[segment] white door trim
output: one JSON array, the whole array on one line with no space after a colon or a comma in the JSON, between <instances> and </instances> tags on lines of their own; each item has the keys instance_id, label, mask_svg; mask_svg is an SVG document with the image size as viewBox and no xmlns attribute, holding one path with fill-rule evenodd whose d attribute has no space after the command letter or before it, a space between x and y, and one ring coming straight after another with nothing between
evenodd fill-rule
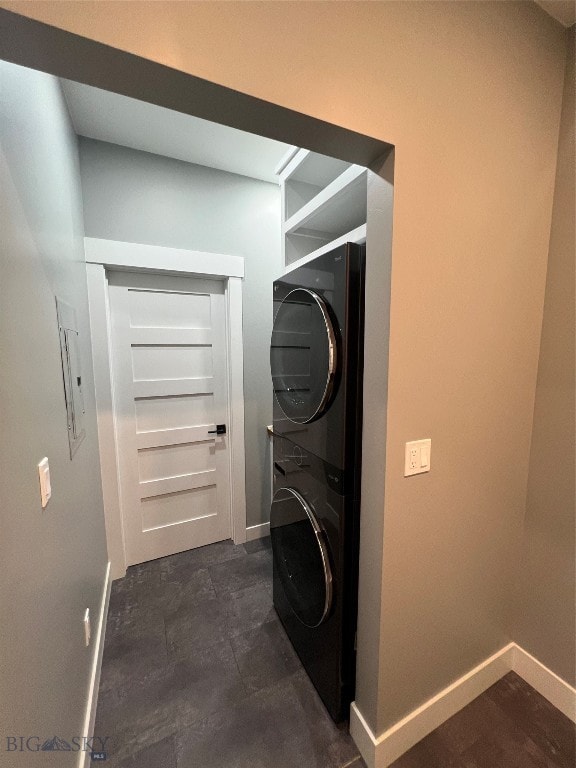
<instances>
[{"instance_id":1,"label":"white door trim","mask_svg":"<svg viewBox=\"0 0 576 768\"><path fill-rule=\"evenodd\" d=\"M228 397L230 412L230 473L232 538L236 544L246 542L246 505L245 472L244 412L243 367L242 295L242 281L240 277L229 276L227 281L226 296L228 363L229 374L228 381Z\"/></svg>"},{"instance_id":2,"label":"white door trim","mask_svg":"<svg viewBox=\"0 0 576 768\"><path fill-rule=\"evenodd\" d=\"M243 257L144 244L85 237L84 239L86 259L87 263L96 263L106 267L127 270L147 270L177 273L183 273L189 276L201 276L207 278L244 278L244 261Z\"/></svg>"},{"instance_id":3,"label":"white door trim","mask_svg":"<svg viewBox=\"0 0 576 768\"><path fill-rule=\"evenodd\" d=\"M230 438L231 529L234 542L240 544L246 542L246 516L243 368L242 317L242 278L244 274L244 261L242 257L152 246L91 238L85 238L85 245L92 348L93 353L98 435L108 552L111 568L111 579L125 576L127 566L120 500L112 366L112 351L110 339L110 317L106 268L134 271L149 271L221 279L226 281L225 291L228 357L228 379Z\"/></svg>"},{"instance_id":4,"label":"white door trim","mask_svg":"<svg viewBox=\"0 0 576 768\"><path fill-rule=\"evenodd\" d=\"M116 431L111 358L112 351L108 287L104 265L89 263L87 267L87 280L96 404L98 439L108 555L110 563L110 576L112 580L125 576L127 564L126 560L124 536L120 502Z\"/></svg>"}]
</instances>

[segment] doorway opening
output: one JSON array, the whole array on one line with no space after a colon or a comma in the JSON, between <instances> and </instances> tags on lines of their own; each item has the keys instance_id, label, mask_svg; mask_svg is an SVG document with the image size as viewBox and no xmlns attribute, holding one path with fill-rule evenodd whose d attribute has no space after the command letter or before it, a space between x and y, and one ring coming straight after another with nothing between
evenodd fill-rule
<instances>
[{"instance_id":1,"label":"doorway opening","mask_svg":"<svg viewBox=\"0 0 576 768\"><path fill-rule=\"evenodd\" d=\"M1 11L0 20L9 33L2 36L0 56L16 64L33 67L57 76L77 80L88 86L113 89L120 94L205 119L214 119L291 145L297 152L285 157L279 175L284 177L284 192L277 211L284 222L284 261L279 261L279 272L302 264L324 248L364 227L364 232L355 235L366 239L367 257L365 404L370 416L364 428L365 451L372 457L361 479L371 503L363 511L363 524L373 542L379 541L384 460L387 353L387 323L389 303L393 153L389 145L234 92L123 53ZM134 238L92 237L92 248L102 247L102 242L146 245L136 266L141 271L163 272L162 279L174 272L198 274L195 270L150 266L148 247L168 248L174 260L179 246L143 242ZM126 271L135 262L127 263L110 254L89 259L89 271L98 264L113 283L118 269ZM246 322L243 329L230 323L228 329L228 352L233 355L246 345ZM158 351L152 347L182 346L178 344L153 344L148 335L141 344L133 344L144 367ZM337 204L337 229L333 229L320 204L330 198ZM345 217L356 202L364 206L364 224ZM138 485L155 483L157 490L166 479L149 473L138 477ZM149 372L144 371L143 378L130 381L131 388L152 387ZM227 271L215 276L204 270L199 274L229 282L231 276ZM188 472L188 465L180 476L215 471L213 466ZM196 427L200 425L170 426L165 423L150 431ZM199 326L173 326L181 331L210 330ZM191 488L176 490L173 482L166 495L196 490ZM154 530L157 519L149 519L148 530ZM185 397L190 395L169 395L163 390L160 397ZM25 43L40 37L44 45ZM209 426L226 423L214 417ZM157 332L161 325L143 326ZM226 251L220 255L227 258L237 255ZM140 512L143 500L151 497L139 496ZM149 445L143 451L164 447ZM154 394L144 394L142 398L153 399ZM101 296L105 308L106 290ZM140 347L148 348L143 357ZM136 290L135 284L123 288ZM258 425L265 430L265 421ZM205 257L206 250L197 251Z\"/></svg>"}]
</instances>

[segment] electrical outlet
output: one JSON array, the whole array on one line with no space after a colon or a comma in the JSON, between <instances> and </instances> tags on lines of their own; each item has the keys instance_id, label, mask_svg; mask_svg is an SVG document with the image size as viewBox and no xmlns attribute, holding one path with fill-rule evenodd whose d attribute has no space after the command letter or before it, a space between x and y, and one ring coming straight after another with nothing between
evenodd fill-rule
<instances>
[{"instance_id":1,"label":"electrical outlet","mask_svg":"<svg viewBox=\"0 0 576 768\"><path fill-rule=\"evenodd\" d=\"M425 439L421 440L408 442L405 445L405 461L404 476L406 477L430 471L431 439Z\"/></svg>"},{"instance_id":2,"label":"electrical outlet","mask_svg":"<svg viewBox=\"0 0 576 768\"><path fill-rule=\"evenodd\" d=\"M41 505L43 509L46 507L51 497L51 489L50 472L48 458L44 457L38 465L38 470L40 486L41 500Z\"/></svg>"},{"instance_id":3,"label":"electrical outlet","mask_svg":"<svg viewBox=\"0 0 576 768\"><path fill-rule=\"evenodd\" d=\"M91 631L90 612L88 608L87 608L84 615L83 623L84 627L85 645L89 647L91 636Z\"/></svg>"}]
</instances>

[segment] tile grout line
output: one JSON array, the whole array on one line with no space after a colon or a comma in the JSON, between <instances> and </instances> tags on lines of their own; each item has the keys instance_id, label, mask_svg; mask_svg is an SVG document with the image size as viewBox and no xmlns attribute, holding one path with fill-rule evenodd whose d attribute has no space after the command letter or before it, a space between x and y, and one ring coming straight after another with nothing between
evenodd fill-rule
<instances>
[{"instance_id":1,"label":"tile grout line","mask_svg":"<svg viewBox=\"0 0 576 768\"><path fill-rule=\"evenodd\" d=\"M245 693L248 698L252 693L247 689L245 681L239 666L238 661L234 647L232 641L232 637L229 635L227 639L233 655L239 677Z\"/></svg>"}]
</instances>

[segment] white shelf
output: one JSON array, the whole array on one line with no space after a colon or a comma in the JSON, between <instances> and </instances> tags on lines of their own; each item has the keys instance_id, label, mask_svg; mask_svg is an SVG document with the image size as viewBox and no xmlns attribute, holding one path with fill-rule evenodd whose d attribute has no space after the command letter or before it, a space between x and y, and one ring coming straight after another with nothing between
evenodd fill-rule
<instances>
[{"instance_id":1,"label":"white shelf","mask_svg":"<svg viewBox=\"0 0 576 768\"><path fill-rule=\"evenodd\" d=\"M275 169L275 174L281 176L286 168L287 166L297 153L302 151L297 147L293 146L289 146L286 152L282 157Z\"/></svg>"},{"instance_id":2,"label":"white shelf","mask_svg":"<svg viewBox=\"0 0 576 768\"><path fill-rule=\"evenodd\" d=\"M286 162L280 174L282 197L283 224L282 228L284 264L286 268L296 263L304 263L348 240L357 240L349 235L366 223L367 211L367 169L350 163L306 150L300 149Z\"/></svg>"},{"instance_id":3,"label":"white shelf","mask_svg":"<svg viewBox=\"0 0 576 768\"><path fill-rule=\"evenodd\" d=\"M366 219L366 169L356 165L349 167L331 183L284 223L283 231L285 235L296 234L301 231L306 234L313 232L328 233L344 232L351 228L352 222L357 225Z\"/></svg>"},{"instance_id":4,"label":"white shelf","mask_svg":"<svg viewBox=\"0 0 576 768\"><path fill-rule=\"evenodd\" d=\"M367 225L365 223L355 229L348 232L336 239L329 242L313 251L307 255L292 262L285 267L284 274L287 274L293 270L308 263L318 257L340 246L350 242L360 244L364 244L366 240Z\"/></svg>"},{"instance_id":5,"label":"white shelf","mask_svg":"<svg viewBox=\"0 0 576 768\"><path fill-rule=\"evenodd\" d=\"M308 150L299 150L285 166L280 178L284 191L284 196L283 214L285 219L290 218L349 168L350 164L344 161L314 153Z\"/></svg>"},{"instance_id":6,"label":"white shelf","mask_svg":"<svg viewBox=\"0 0 576 768\"><path fill-rule=\"evenodd\" d=\"M301 149L287 157L280 175L280 181L284 183L296 180L322 187L326 186L351 165L347 162L327 156L315 153L309 150Z\"/></svg>"}]
</instances>

